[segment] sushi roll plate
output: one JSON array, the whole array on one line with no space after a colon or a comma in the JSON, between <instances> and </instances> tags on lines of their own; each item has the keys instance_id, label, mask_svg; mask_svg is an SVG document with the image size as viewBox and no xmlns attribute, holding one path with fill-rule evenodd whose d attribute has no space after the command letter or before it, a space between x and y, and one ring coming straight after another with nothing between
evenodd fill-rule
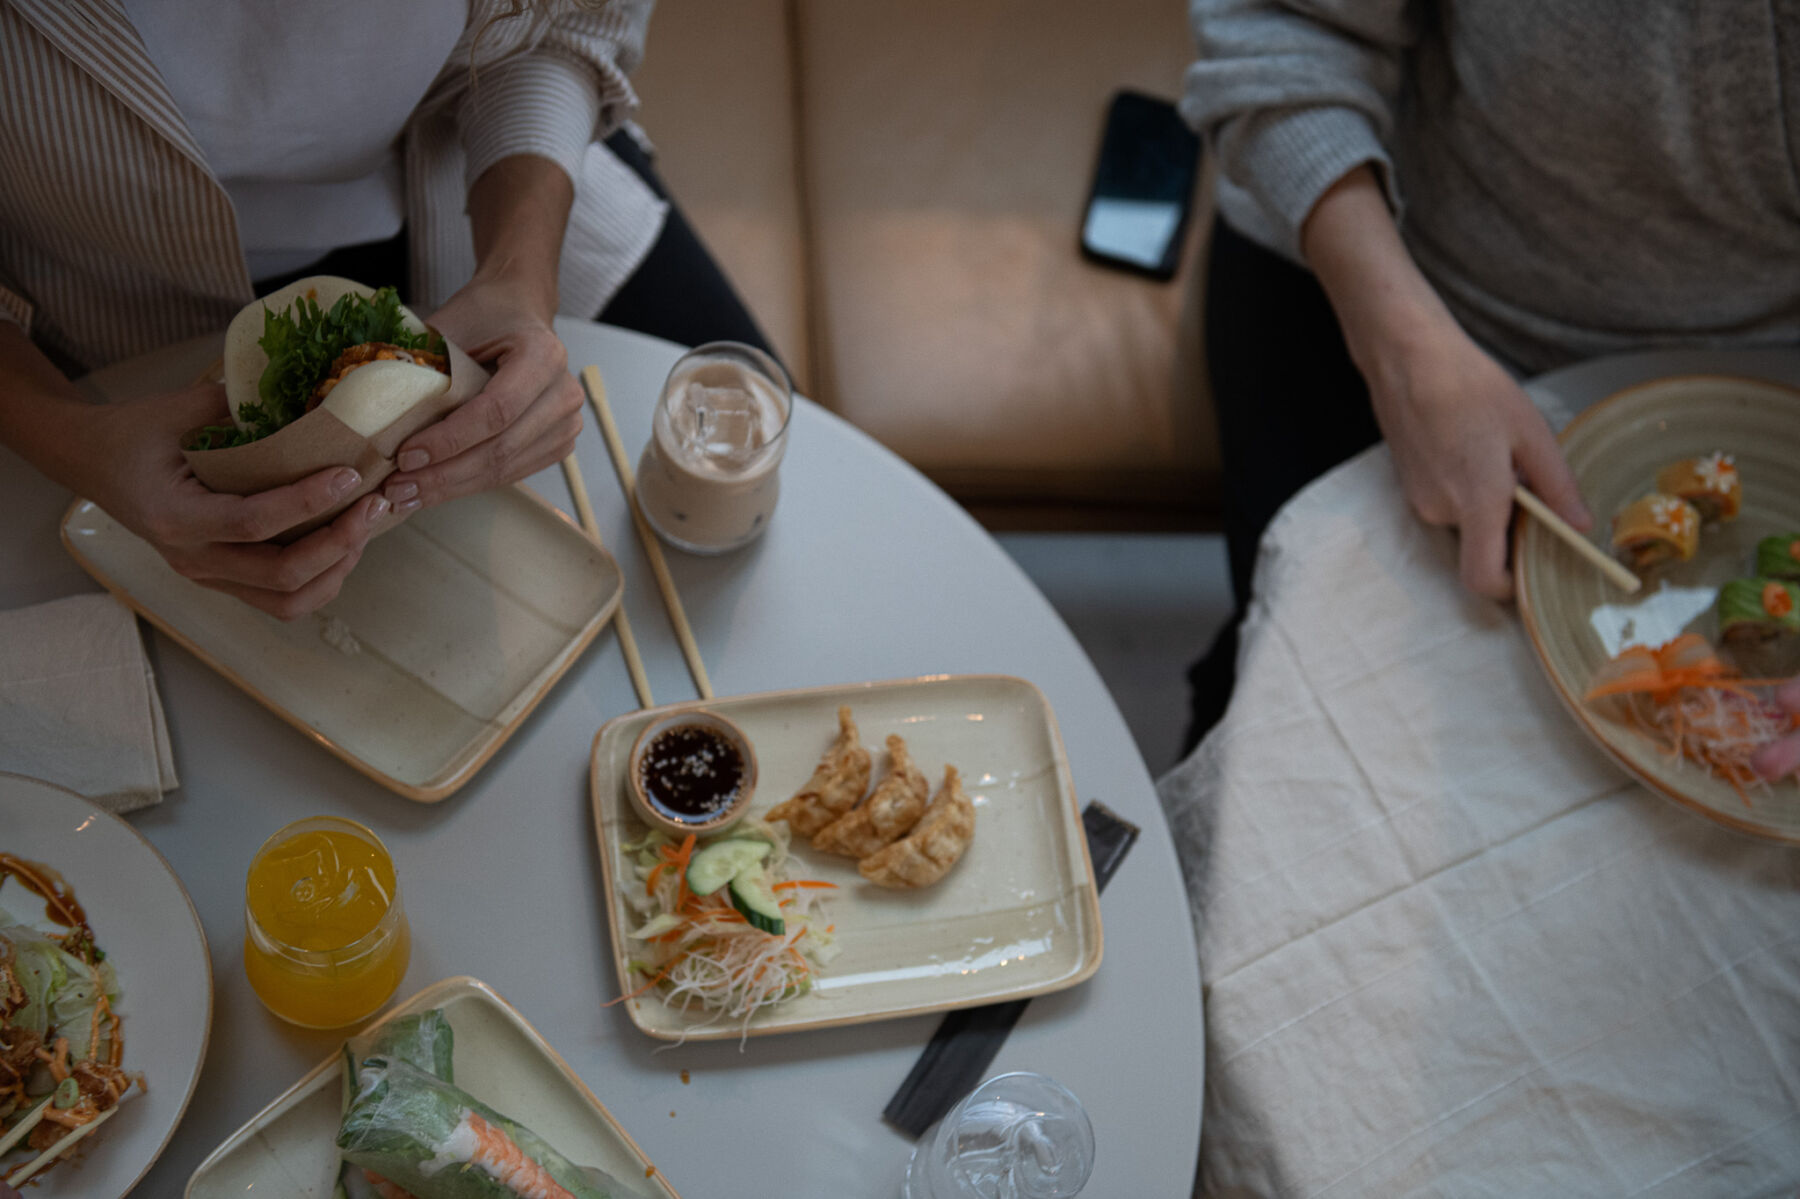
<instances>
[{"instance_id":1,"label":"sushi roll plate","mask_svg":"<svg viewBox=\"0 0 1800 1199\"><path fill-rule=\"evenodd\" d=\"M601 1102L515 1008L485 984L467 976L437 982L402 1003L357 1035L359 1040L370 1038L393 1019L435 1009L442 1010L455 1036L455 1082L470 1095L527 1126L571 1160L626 1181L620 1199L680 1199L678 1195ZM343 1112L343 1056L333 1054L219 1145L191 1175L185 1199L220 1199L267 1192L295 1199L332 1199L342 1163L335 1143Z\"/></svg>"},{"instance_id":2,"label":"sushi roll plate","mask_svg":"<svg viewBox=\"0 0 1800 1199\"><path fill-rule=\"evenodd\" d=\"M1589 536L1604 548L1611 533L1607 522L1668 481L1668 464L1727 457L1742 483L1733 518L1702 524L1692 556L1645 569L1641 592L1624 596L1598 571L1534 520L1516 523L1512 550L1520 620L1551 686L1578 726L1615 761L1651 789L1702 816L1733 828L1777 841L1800 844L1800 784L1790 780L1740 793L1724 778L1682 758L1673 758L1609 706L1583 702L1600 666L1634 644L1653 649L1684 633L1697 633L1715 647L1722 643L1716 599L1726 583L1757 572L1764 541L1800 525L1800 390L1763 380L1716 375L1687 375L1654 380L1616 392L1580 413L1560 434L1559 441L1598 525ZM1800 668L1800 635L1736 662L1751 677L1785 676Z\"/></svg>"}]
</instances>

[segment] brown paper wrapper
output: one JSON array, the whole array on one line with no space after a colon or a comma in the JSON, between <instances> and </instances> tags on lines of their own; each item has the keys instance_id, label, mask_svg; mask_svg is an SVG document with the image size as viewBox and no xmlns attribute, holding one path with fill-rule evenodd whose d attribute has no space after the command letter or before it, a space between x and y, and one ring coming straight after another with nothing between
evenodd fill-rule
<instances>
[{"instance_id":1,"label":"brown paper wrapper","mask_svg":"<svg viewBox=\"0 0 1800 1199\"><path fill-rule=\"evenodd\" d=\"M183 437L183 454L196 477L212 491L245 496L289 484L329 467L352 466L362 476L359 487L329 511L272 538L283 545L329 523L351 505L374 490L397 468L393 457L406 439L480 392L489 379L488 372L446 338L451 383L446 391L421 400L384 428L366 438L353 430L324 405L281 428L275 433L248 444L221 449L199 450L184 448L199 432L198 428ZM378 535L403 520L391 510L378 521L372 535Z\"/></svg>"}]
</instances>

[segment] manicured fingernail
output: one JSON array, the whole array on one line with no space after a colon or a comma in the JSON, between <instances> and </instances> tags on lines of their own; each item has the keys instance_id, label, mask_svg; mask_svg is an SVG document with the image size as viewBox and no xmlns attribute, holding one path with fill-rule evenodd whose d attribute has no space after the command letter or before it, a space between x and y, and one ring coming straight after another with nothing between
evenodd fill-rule
<instances>
[{"instance_id":1,"label":"manicured fingernail","mask_svg":"<svg viewBox=\"0 0 1800 1199\"><path fill-rule=\"evenodd\" d=\"M412 499L398 504L395 509L396 513L400 515L407 515L415 511L420 508L422 502L417 499Z\"/></svg>"},{"instance_id":2,"label":"manicured fingernail","mask_svg":"<svg viewBox=\"0 0 1800 1199\"><path fill-rule=\"evenodd\" d=\"M341 497L352 491L360 484L361 478L359 473L355 469L345 468L333 475L330 482L331 493L335 496Z\"/></svg>"},{"instance_id":3,"label":"manicured fingernail","mask_svg":"<svg viewBox=\"0 0 1800 1199\"><path fill-rule=\"evenodd\" d=\"M387 488L385 493L388 500L397 504L416 497L420 491L417 483L407 482L394 485Z\"/></svg>"},{"instance_id":4,"label":"manicured fingernail","mask_svg":"<svg viewBox=\"0 0 1800 1199\"><path fill-rule=\"evenodd\" d=\"M403 452L398 459L398 467L404 471L411 471L421 469L430 463L430 455L426 450L414 448Z\"/></svg>"},{"instance_id":5,"label":"manicured fingernail","mask_svg":"<svg viewBox=\"0 0 1800 1199\"><path fill-rule=\"evenodd\" d=\"M386 497L377 495L371 503L367 513L367 520L372 524L376 522L389 511L390 503Z\"/></svg>"}]
</instances>

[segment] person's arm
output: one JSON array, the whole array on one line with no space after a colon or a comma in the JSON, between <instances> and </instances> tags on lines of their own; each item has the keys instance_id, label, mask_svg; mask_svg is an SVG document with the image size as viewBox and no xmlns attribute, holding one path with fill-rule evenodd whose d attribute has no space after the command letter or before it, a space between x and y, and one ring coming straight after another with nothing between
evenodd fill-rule
<instances>
[{"instance_id":1,"label":"person's arm","mask_svg":"<svg viewBox=\"0 0 1800 1199\"><path fill-rule=\"evenodd\" d=\"M528 51L483 68L456 108L469 174L469 212L478 266L473 278L430 317L433 323L496 373L480 395L404 443L384 492L402 511L507 483L544 468L570 453L582 423L582 391L567 371L566 352L550 326L558 304L557 269L577 178L590 145L627 119L637 103L625 75L640 59L650 7L648 0L611 0L604 4L548 4L528 19L543 19L540 39Z\"/></svg>"},{"instance_id":2,"label":"person's arm","mask_svg":"<svg viewBox=\"0 0 1800 1199\"><path fill-rule=\"evenodd\" d=\"M1575 480L1545 422L1513 379L1466 335L1412 261L1370 166L1360 166L1343 177L1323 195L1301 228L1301 250L1333 305L1352 357L1369 386L1374 412L1390 447L1406 497L1424 521L1459 529L1461 578L1469 590L1498 599L1510 597L1512 587L1506 562L1513 487L1521 480L1570 523L1584 530L1592 525Z\"/></svg>"},{"instance_id":3,"label":"person's arm","mask_svg":"<svg viewBox=\"0 0 1800 1199\"><path fill-rule=\"evenodd\" d=\"M209 383L119 405L89 404L14 323L0 321L0 440L49 478L94 503L153 546L182 575L287 620L306 614L332 599L363 551L373 521L388 509L387 500L374 494L351 506L332 523L284 547L266 540L331 508L359 482L353 470L329 468L290 485L243 497L213 493L193 476L179 450L179 437L199 425L228 420L223 388Z\"/></svg>"},{"instance_id":4,"label":"person's arm","mask_svg":"<svg viewBox=\"0 0 1800 1199\"><path fill-rule=\"evenodd\" d=\"M476 397L404 442L397 457L399 470L386 481L383 494L402 512L520 479L560 460L572 450L582 424L582 393L567 369L567 353L551 325L557 306L557 263L574 189L567 174L555 161L534 155L517 155L500 160L482 174L470 192L469 209L478 260L476 275L431 317L432 324L476 359L492 367L495 375Z\"/></svg>"}]
</instances>

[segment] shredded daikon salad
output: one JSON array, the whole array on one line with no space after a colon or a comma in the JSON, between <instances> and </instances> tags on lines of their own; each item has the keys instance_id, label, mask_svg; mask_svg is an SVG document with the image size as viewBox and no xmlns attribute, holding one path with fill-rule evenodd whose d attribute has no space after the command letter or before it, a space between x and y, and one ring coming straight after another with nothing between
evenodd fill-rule
<instances>
[{"instance_id":1,"label":"shredded daikon salad","mask_svg":"<svg viewBox=\"0 0 1800 1199\"><path fill-rule=\"evenodd\" d=\"M1717 656L1711 645L1699 634L1687 633L1654 650L1639 646L1626 649L1600 667L1585 698L1590 704L1616 696L1625 722L1653 740L1666 757L1693 763L1730 784L1749 806L1751 789L1768 789L1749 761L1755 751L1796 727L1796 718L1779 707L1764 693L1781 680L1747 679Z\"/></svg>"},{"instance_id":2,"label":"shredded daikon salad","mask_svg":"<svg viewBox=\"0 0 1800 1199\"><path fill-rule=\"evenodd\" d=\"M781 908L784 933L772 934L753 927L733 905L724 886L707 896L695 896L687 885L687 865L699 844L692 833L680 842L657 830L623 847L634 865L635 883L624 883L626 899L645 922L629 935L639 951L627 960L631 971L647 980L612 1003L656 989L664 1003L685 1012L699 1009L719 1018L741 1021L745 1030L755 1013L810 990L815 967L826 965L835 952L833 929L819 909L819 898L836 884L818 880L788 878L787 829L758 820L747 820L734 827L727 836L765 838L773 848L763 867Z\"/></svg>"}]
</instances>

